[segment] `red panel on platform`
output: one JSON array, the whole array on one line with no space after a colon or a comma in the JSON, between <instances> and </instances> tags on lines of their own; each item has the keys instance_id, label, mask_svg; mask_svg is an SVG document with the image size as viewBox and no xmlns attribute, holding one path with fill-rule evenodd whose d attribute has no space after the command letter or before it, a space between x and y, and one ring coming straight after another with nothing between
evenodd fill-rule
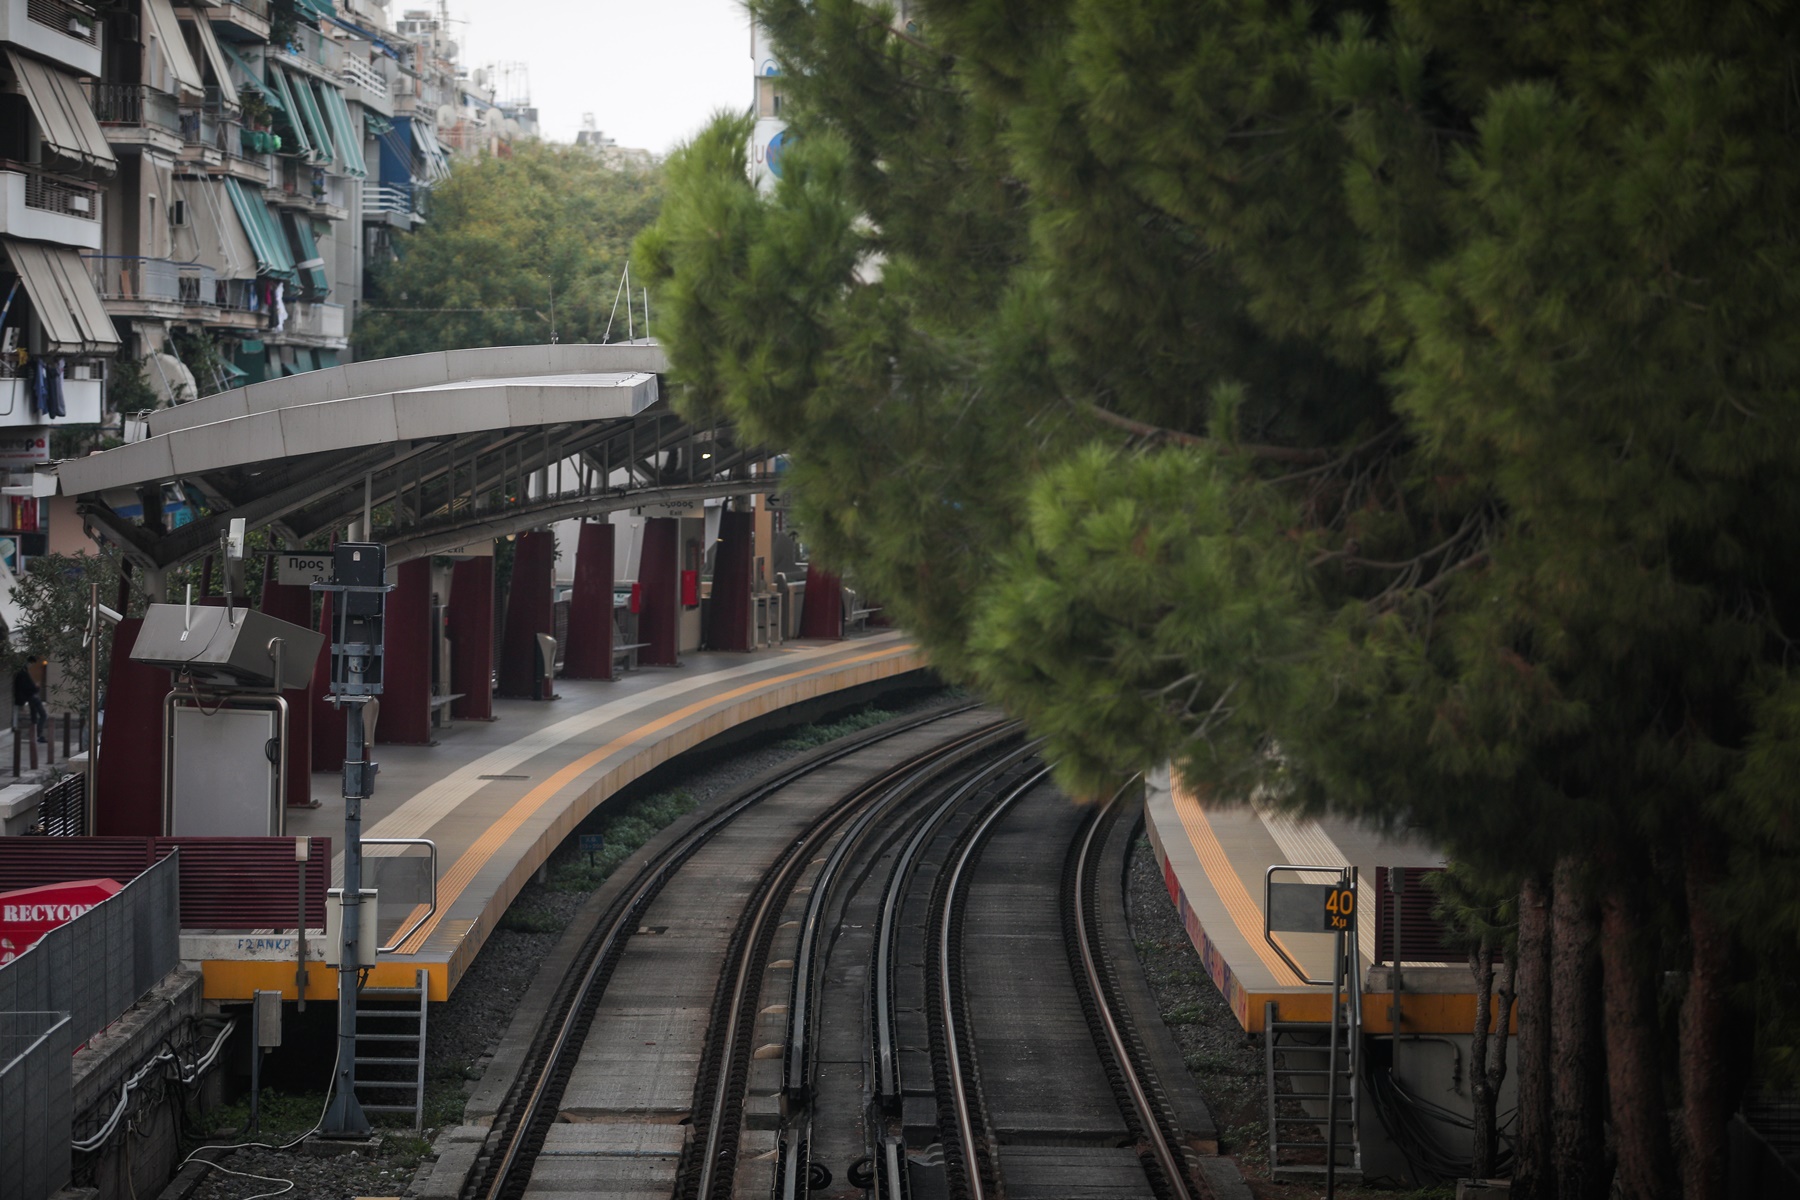
<instances>
[{"instance_id":1,"label":"red panel on platform","mask_svg":"<svg viewBox=\"0 0 1800 1200\"><path fill-rule=\"evenodd\" d=\"M838 576L815 563L808 563L800 625L800 637L840 640L843 632L842 585Z\"/></svg>"},{"instance_id":2,"label":"red panel on platform","mask_svg":"<svg viewBox=\"0 0 1800 1200\"><path fill-rule=\"evenodd\" d=\"M554 634L553 573L555 549L554 535L544 530L519 534L509 589L496 695L506 697L535 699L541 696L541 676L537 671L536 634Z\"/></svg>"},{"instance_id":3,"label":"red panel on platform","mask_svg":"<svg viewBox=\"0 0 1800 1200\"><path fill-rule=\"evenodd\" d=\"M429 558L419 558L400 563L395 569L396 587L387 597L382 693L375 740L383 744L430 744L431 673L431 571Z\"/></svg>"},{"instance_id":4,"label":"red panel on platform","mask_svg":"<svg viewBox=\"0 0 1800 1200\"><path fill-rule=\"evenodd\" d=\"M313 687L310 683L306 689L290 689L285 693L289 706L289 766L286 802L290 807L311 805L312 797L312 756ZM260 607L265 614L305 628L312 628L312 593L307 586L279 584L276 579L275 559L268 559Z\"/></svg>"},{"instance_id":5,"label":"red panel on platform","mask_svg":"<svg viewBox=\"0 0 1800 1200\"><path fill-rule=\"evenodd\" d=\"M163 762L163 700L171 688L169 671L133 661L129 656L142 626L142 618L127 618L114 628L97 779L95 829L99 834L153 836L163 833L162 786Z\"/></svg>"},{"instance_id":6,"label":"red panel on platform","mask_svg":"<svg viewBox=\"0 0 1800 1200\"><path fill-rule=\"evenodd\" d=\"M453 567L448 619L452 650L452 693L462 693L462 698L452 702L452 716L457 719L491 720L494 635L494 561L491 555L458 560Z\"/></svg>"},{"instance_id":7,"label":"red panel on platform","mask_svg":"<svg viewBox=\"0 0 1800 1200\"><path fill-rule=\"evenodd\" d=\"M754 513L733 511L722 514L713 573L713 583L708 614L707 642L711 649L733 651L752 650L752 598L754 559Z\"/></svg>"},{"instance_id":8,"label":"red panel on platform","mask_svg":"<svg viewBox=\"0 0 1800 1200\"><path fill-rule=\"evenodd\" d=\"M177 846L181 848L180 887L182 928L189 929L293 928L299 905L299 877L303 867L306 881L306 918L309 926L323 926L325 895L330 880L331 838L311 837L308 861L295 862L295 837L179 838L101 837L41 838L0 838L0 889L26 888L81 878L106 877L125 884Z\"/></svg>"},{"instance_id":9,"label":"red panel on platform","mask_svg":"<svg viewBox=\"0 0 1800 1200\"><path fill-rule=\"evenodd\" d=\"M674 666L679 663L679 599L678 586L679 564L679 521L674 518L652 518L645 521L640 559L640 583L639 641L645 644L638 661L643 665Z\"/></svg>"},{"instance_id":10,"label":"red panel on platform","mask_svg":"<svg viewBox=\"0 0 1800 1200\"><path fill-rule=\"evenodd\" d=\"M1404 868L1404 892L1397 898L1388 890L1388 878L1391 868L1376 867L1375 878L1377 929L1374 960L1380 964L1393 961L1396 912L1400 919L1399 937L1402 962L1465 962L1469 954L1458 945L1455 934L1433 914L1440 896L1426 881L1427 877L1440 872L1442 868Z\"/></svg>"},{"instance_id":11,"label":"red panel on platform","mask_svg":"<svg viewBox=\"0 0 1800 1200\"><path fill-rule=\"evenodd\" d=\"M613 631L613 573L615 553L615 528L610 522L584 522L580 528L568 623L568 645L565 652L564 676L576 679L611 679L612 673Z\"/></svg>"}]
</instances>

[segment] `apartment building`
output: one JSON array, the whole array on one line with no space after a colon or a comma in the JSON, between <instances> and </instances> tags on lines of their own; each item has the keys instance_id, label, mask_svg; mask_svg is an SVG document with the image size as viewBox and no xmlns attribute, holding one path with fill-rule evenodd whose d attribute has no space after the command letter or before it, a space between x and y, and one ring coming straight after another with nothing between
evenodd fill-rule
<instances>
[{"instance_id":1,"label":"apartment building","mask_svg":"<svg viewBox=\"0 0 1800 1200\"><path fill-rule=\"evenodd\" d=\"M513 137L535 135L535 110L499 104L488 81L463 74L441 10L410 10L391 20L385 0L0 0L0 374L0 568L18 571L31 556L48 552L46 486L31 468L52 458L58 427L101 424L130 439L138 424L115 415L119 402L168 404L255 381L329 367L345 360L368 265L393 254L393 235L426 220L428 190L449 175L451 153L502 152Z\"/></svg>"}]
</instances>

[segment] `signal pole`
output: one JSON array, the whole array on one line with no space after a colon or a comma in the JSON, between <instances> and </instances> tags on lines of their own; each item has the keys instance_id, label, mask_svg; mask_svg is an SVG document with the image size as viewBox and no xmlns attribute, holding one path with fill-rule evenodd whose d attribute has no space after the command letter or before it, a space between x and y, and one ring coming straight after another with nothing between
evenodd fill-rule
<instances>
[{"instance_id":1,"label":"signal pole","mask_svg":"<svg viewBox=\"0 0 1800 1200\"><path fill-rule=\"evenodd\" d=\"M382 691L383 626L385 613L385 546L376 543L344 542L334 547L333 581L312 586L337 598L332 623L330 692L335 703L344 707L346 716L346 748L343 767L343 794L345 806L345 866L341 901L338 995L338 1053L331 1100L321 1124L322 1133L339 1136L366 1136L372 1129L354 1091L357 995L364 955L372 959L374 949L361 947L362 801L372 795L376 764L366 760L364 704Z\"/></svg>"}]
</instances>

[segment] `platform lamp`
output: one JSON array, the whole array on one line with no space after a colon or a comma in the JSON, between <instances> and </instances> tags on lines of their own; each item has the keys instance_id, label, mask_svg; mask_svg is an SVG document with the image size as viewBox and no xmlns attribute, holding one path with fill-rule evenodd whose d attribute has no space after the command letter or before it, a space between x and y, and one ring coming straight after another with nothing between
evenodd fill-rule
<instances>
[{"instance_id":1,"label":"platform lamp","mask_svg":"<svg viewBox=\"0 0 1800 1200\"><path fill-rule=\"evenodd\" d=\"M98 752L98 676L99 644L103 621L115 625L124 619L122 614L100 602L98 581L90 582L90 599L89 614L83 641L88 651L89 667L87 726L87 760L83 831L91 836L95 832L97 819Z\"/></svg>"},{"instance_id":2,"label":"platform lamp","mask_svg":"<svg viewBox=\"0 0 1800 1200\"><path fill-rule=\"evenodd\" d=\"M376 765L366 761L364 705L381 693L386 592L385 545L366 542L339 542L333 549L333 574L329 583L315 583L312 589L336 596L330 635L332 703L344 707L346 718L346 748L343 769L343 794L345 806L345 866L341 897L338 999L339 1013L338 1052L330 1102L320 1127L326 1135L367 1136L371 1127L353 1090L356 1047L356 998L362 959L375 949L361 947L362 863L361 821L363 800L372 795Z\"/></svg>"}]
</instances>

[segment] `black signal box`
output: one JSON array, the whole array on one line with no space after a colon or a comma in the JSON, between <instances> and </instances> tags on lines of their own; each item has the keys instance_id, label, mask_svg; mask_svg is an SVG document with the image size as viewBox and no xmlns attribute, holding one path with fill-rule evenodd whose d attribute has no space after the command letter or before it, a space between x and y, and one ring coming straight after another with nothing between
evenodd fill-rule
<instances>
[{"instance_id":1,"label":"black signal box","mask_svg":"<svg viewBox=\"0 0 1800 1200\"><path fill-rule=\"evenodd\" d=\"M354 588L381 589L385 584L385 545L380 543L340 542L333 549L333 583ZM353 617L379 617L383 610L384 594L380 591L347 591L340 595L346 614Z\"/></svg>"}]
</instances>

